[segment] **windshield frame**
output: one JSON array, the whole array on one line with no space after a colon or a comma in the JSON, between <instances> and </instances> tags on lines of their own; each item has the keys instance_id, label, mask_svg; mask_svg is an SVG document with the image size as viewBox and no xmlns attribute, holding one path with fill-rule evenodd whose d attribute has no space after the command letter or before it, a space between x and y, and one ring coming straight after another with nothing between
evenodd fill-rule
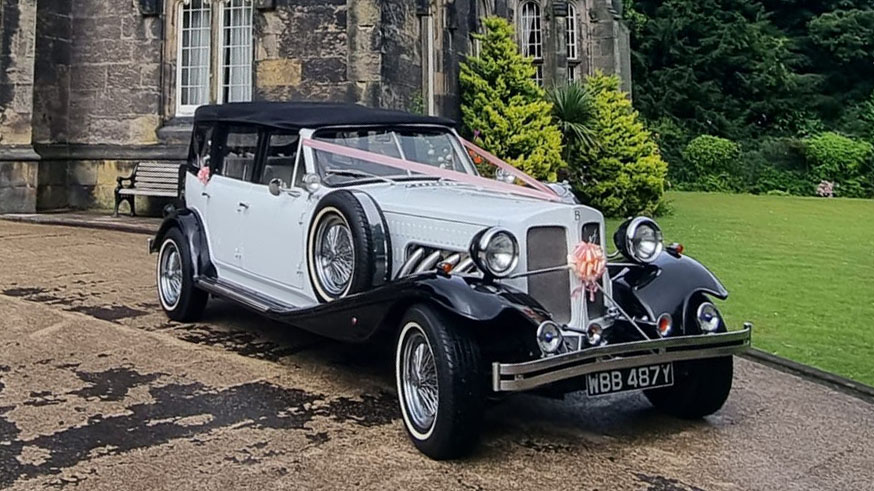
<instances>
[{"instance_id":1,"label":"windshield frame","mask_svg":"<svg viewBox=\"0 0 874 491\"><path fill-rule=\"evenodd\" d=\"M466 174L479 176L476 166L462 142L461 138L454 128L440 125L422 124L406 124L402 125L339 125L322 127L315 130L311 129L301 130L301 142L305 138L333 143L331 140L320 140L319 133L348 130L383 130L390 132L413 129L430 130L446 135ZM350 178L343 182L322 182L328 188L338 188L370 183L390 181L404 182L413 181L429 181L440 180L440 178L424 175L410 173L375 177ZM303 147L306 172L321 175L316 167L316 157L312 148ZM395 133L393 138L398 145L400 143ZM399 147L399 152L403 157L403 151ZM422 165L432 165L426 163Z\"/></svg>"}]
</instances>

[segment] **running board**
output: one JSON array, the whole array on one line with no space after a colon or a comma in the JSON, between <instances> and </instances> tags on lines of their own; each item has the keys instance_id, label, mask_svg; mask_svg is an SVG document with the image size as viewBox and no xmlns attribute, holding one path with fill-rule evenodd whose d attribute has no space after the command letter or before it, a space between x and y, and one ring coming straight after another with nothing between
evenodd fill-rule
<instances>
[{"instance_id":1,"label":"running board","mask_svg":"<svg viewBox=\"0 0 874 491\"><path fill-rule=\"evenodd\" d=\"M283 304L246 288L223 281L205 277L197 277L194 282L197 287L214 295L228 299L239 303L260 313L267 314L285 314L297 310L295 307Z\"/></svg>"}]
</instances>

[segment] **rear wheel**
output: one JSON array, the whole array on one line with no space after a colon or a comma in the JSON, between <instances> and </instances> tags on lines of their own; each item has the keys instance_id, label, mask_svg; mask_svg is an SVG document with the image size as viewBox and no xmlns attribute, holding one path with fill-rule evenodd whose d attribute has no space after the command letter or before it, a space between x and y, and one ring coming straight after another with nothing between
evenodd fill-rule
<instances>
[{"instance_id":1,"label":"rear wheel","mask_svg":"<svg viewBox=\"0 0 874 491\"><path fill-rule=\"evenodd\" d=\"M731 390L733 377L733 356L715 358L674 362L674 386L644 391L645 397L658 409L670 415L686 419L696 419L712 414L721 409L728 397ZM700 333L695 314L700 305L708 300L702 296L696 296L690 303L686 318L686 333ZM717 332L726 332L724 322L720 319Z\"/></svg>"},{"instance_id":2,"label":"rear wheel","mask_svg":"<svg viewBox=\"0 0 874 491\"><path fill-rule=\"evenodd\" d=\"M424 305L417 305L408 310L402 321L396 349L396 380L403 421L408 434L415 446L426 455L437 460L457 458L469 453L477 444L484 400L484 390L479 347L469 334L454 327L444 313Z\"/></svg>"},{"instance_id":3,"label":"rear wheel","mask_svg":"<svg viewBox=\"0 0 874 491\"><path fill-rule=\"evenodd\" d=\"M165 235L159 251L156 277L159 302L167 315L172 319L178 321L193 321L199 319L205 308L208 298L208 294L194 286L192 259L189 252L188 243L178 228L172 228Z\"/></svg>"}]
</instances>

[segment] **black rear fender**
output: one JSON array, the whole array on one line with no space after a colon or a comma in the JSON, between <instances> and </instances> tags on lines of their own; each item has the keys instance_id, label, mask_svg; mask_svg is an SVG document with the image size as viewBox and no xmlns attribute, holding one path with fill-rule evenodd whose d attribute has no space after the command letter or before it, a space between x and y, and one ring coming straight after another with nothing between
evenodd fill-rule
<instances>
[{"instance_id":1,"label":"black rear fender","mask_svg":"<svg viewBox=\"0 0 874 491\"><path fill-rule=\"evenodd\" d=\"M166 234L171 228L178 228L187 239L190 253L190 257L194 258L194 276L216 277L215 269L211 262L206 234L203 224L198 214L192 210L187 208L173 210L167 213L150 247L150 253L158 252Z\"/></svg>"}]
</instances>

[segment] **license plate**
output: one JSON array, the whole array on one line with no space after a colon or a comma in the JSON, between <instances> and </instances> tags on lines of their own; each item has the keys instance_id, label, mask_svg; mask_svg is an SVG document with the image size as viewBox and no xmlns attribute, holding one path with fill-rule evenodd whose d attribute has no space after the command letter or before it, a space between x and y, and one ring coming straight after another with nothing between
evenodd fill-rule
<instances>
[{"instance_id":1,"label":"license plate","mask_svg":"<svg viewBox=\"0 0 874 491\"><path fill-rule=\"evenodd\" d=\"M669 386L673 385L673 363L661 364L597 372L587 375L587 390L589 396L597 396L627 391Z\"/></svg>"}]
</instances>

